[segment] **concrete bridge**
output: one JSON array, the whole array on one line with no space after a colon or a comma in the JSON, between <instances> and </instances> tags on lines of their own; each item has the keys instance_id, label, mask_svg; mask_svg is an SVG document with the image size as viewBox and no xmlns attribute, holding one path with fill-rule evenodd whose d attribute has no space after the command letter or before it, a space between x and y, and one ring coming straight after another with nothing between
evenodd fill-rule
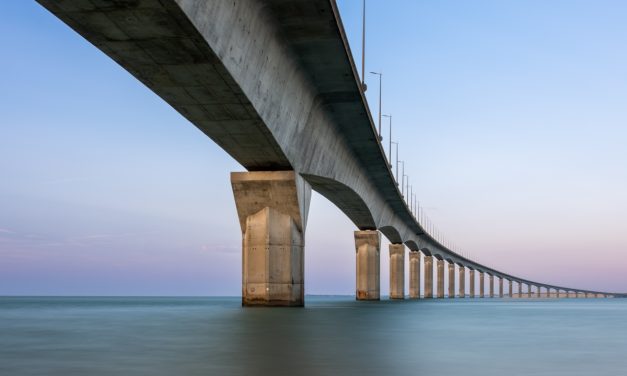
<instances>
[{"instance_id":1,"label":"concrete bridge","mask_svg":"<svg viewBox=\"0 0 627 376\"><path fill-rule=\"evenodd\" d=\"M399 190L378 138L335 2L331 0L38 0L43 6L136 77L214 141L249 171L230 174L243 239L242 298L243 305L282 305L299 306L304 304L304 258L305 236L311 188L325 196L346 214L359 230L355 232L356 268L356 295L358 300L379 300L380 243L382 233L390 242L390 299L404 299L404 259L409 248L409 298L420 298L420 265L424 258L424 298L444 297L445 263L448 267L448 297L465 297L465 282L469 281L470 297L476 297L475 273L479 274L478 296L532 297L532 286L536 289L535 297L611 297L619 294L557 286L529 280L490 268L454 252L426 231ZM436 267L435 287L433 275L434 262ZM457 291L455 285L456 273L459 281ZM495 293L495 277L499 288Z\"/></svg>"}]
</instances>

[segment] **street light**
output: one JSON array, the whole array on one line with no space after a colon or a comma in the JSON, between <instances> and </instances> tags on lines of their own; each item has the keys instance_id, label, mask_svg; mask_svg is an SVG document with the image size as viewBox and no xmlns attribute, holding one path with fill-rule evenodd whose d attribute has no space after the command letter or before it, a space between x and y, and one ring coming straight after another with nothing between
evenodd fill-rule
<instances>
[{"instance_id":1,"label":"street light","mask_svg":"<svg viewBox=\"0 0 627 376\"><path fill-rule=\"evenodd\" d=\"M382 104L381 106L382 100L381 101L382 95L382 73L374 72L370 72L371 74L378 75L379 77L379 101L378 106L379 104L378 115L378 125L379 139L381 142L382 138L381 121L382 114L381 110Z\"/></svg>"},{"instance_id":2,"label":"street light","mask_svg":"<svg viewBox=\"0 0 627 376\"><path fill-rule=\"evenodd\" d=\"M395 145L396 145L396 164L395 162L396 170L396 174L395 174L397 186L398 184L398 155L399 143L397 142L390 142Z\"/></svg>"},{"instance_id":3,"label":"street light","mask_svg":"<svg viewBox=\"0 0 627 376\"><path fill-rule=\"evenodd\" d=\"M417 195L414 195L414 210L415 216L418 211L417 200Z\"/></svg>"},{"instance_id":4,"label":"street light","mask_svg":"<svg viewBox=\"0 0 627 376\"><path fill-rule=\"evenodd\" d=\"M412 211L414 214L415 217L415 195L416 194L412 193L412 197L411 201L412 201L411 203Z\"/></svg>"},{"instance_id":5,"label":"street light","mask_svg":"<svg viewBox=\"0 0 627 376\"><path fill-rule=\"evenodd\" d=\"M391 151L392 139L392 115L388 115L384 114L383 117L389 118L389 162L390 168L392 165L392 160L391 155L392 149Z\"/></svg>"},{"instance_id":6,"label":"street light","mask_svg":"<svg viewBox=\"0 0 627 376\"><path fill-rule=\"evenodd\" d=\"M362 89L365 93L367 89L367 85L365 83L365 44L366 22L366 0L363 0L362 5L362 68L361 76L362 80Z\"/></svg>"},{"instance_id":7,"label":"street light","mask_svg":"<svg viewBox=\"0 0 627 376\"><path fill-rule=\"evenodd\" d=\"M404 161L397 161L397 165L399 163L401 163L403 167L402 168L402 173L401 178L402 176L401 189L401 193L404 198L404 183L406 174L405 176L404 171L404 165L405 165Z\"/></svg>"}]
</instances>

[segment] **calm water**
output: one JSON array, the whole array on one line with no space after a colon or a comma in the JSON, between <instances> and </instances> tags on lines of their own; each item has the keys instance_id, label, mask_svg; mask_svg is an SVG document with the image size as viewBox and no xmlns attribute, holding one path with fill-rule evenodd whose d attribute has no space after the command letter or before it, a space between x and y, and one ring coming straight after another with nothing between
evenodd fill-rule
<instances>
[{"instance_id":1,"label":"calm water","mask_svg":"<svg viewBox=\"0 0 627 376\"><path fill-rule=\"evenodd\" d=\"M347 297L308 297L306 309L274 309L264 308L242 309L238 298L0 298L0 375L357 375L587 375L627 375L627 299L512 301L503 300L409 301L400 302L358 303Z\"/></svg>"}]
</instances>

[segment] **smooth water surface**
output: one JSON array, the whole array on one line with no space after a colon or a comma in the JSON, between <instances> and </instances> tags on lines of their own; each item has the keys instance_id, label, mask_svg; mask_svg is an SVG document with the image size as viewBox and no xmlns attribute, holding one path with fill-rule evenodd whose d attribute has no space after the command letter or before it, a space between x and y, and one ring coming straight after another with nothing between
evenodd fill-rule
<instances>
[{"instance_id":1,"label":"smooth water surface","mask_svg":"<svg viewBox=\"0 0 627 376\"><path fill-rule=\"evenodd\" d=\"M627 299L579 299L543 300L459 299L452 301L406 301L356 302L350 297L307 297L307 308L241 308L239 298L62 298L0 297L0 375L358 375L570 375L627 375Z\"/></svg>"}]
</instances>

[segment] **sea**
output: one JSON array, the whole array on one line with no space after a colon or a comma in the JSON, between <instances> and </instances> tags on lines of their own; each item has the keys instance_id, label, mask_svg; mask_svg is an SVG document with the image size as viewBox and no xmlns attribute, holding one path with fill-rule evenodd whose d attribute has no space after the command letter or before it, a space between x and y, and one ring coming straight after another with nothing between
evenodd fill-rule
<instances>
[{"instance_id":1,"label":"sea","mask_svg":"<svg viewBox=\"0 0 627 376\"><path fill-rule=\"evenodd\" d=\"M403 375L508 376L557 375L608 376L627 375L627 299L459 299L358 302L349 296L306 296L306 308L242 308L240 298L204 297L0 297L0 376L38 375L323 375Z\"/></svg>"}]
</instances>

